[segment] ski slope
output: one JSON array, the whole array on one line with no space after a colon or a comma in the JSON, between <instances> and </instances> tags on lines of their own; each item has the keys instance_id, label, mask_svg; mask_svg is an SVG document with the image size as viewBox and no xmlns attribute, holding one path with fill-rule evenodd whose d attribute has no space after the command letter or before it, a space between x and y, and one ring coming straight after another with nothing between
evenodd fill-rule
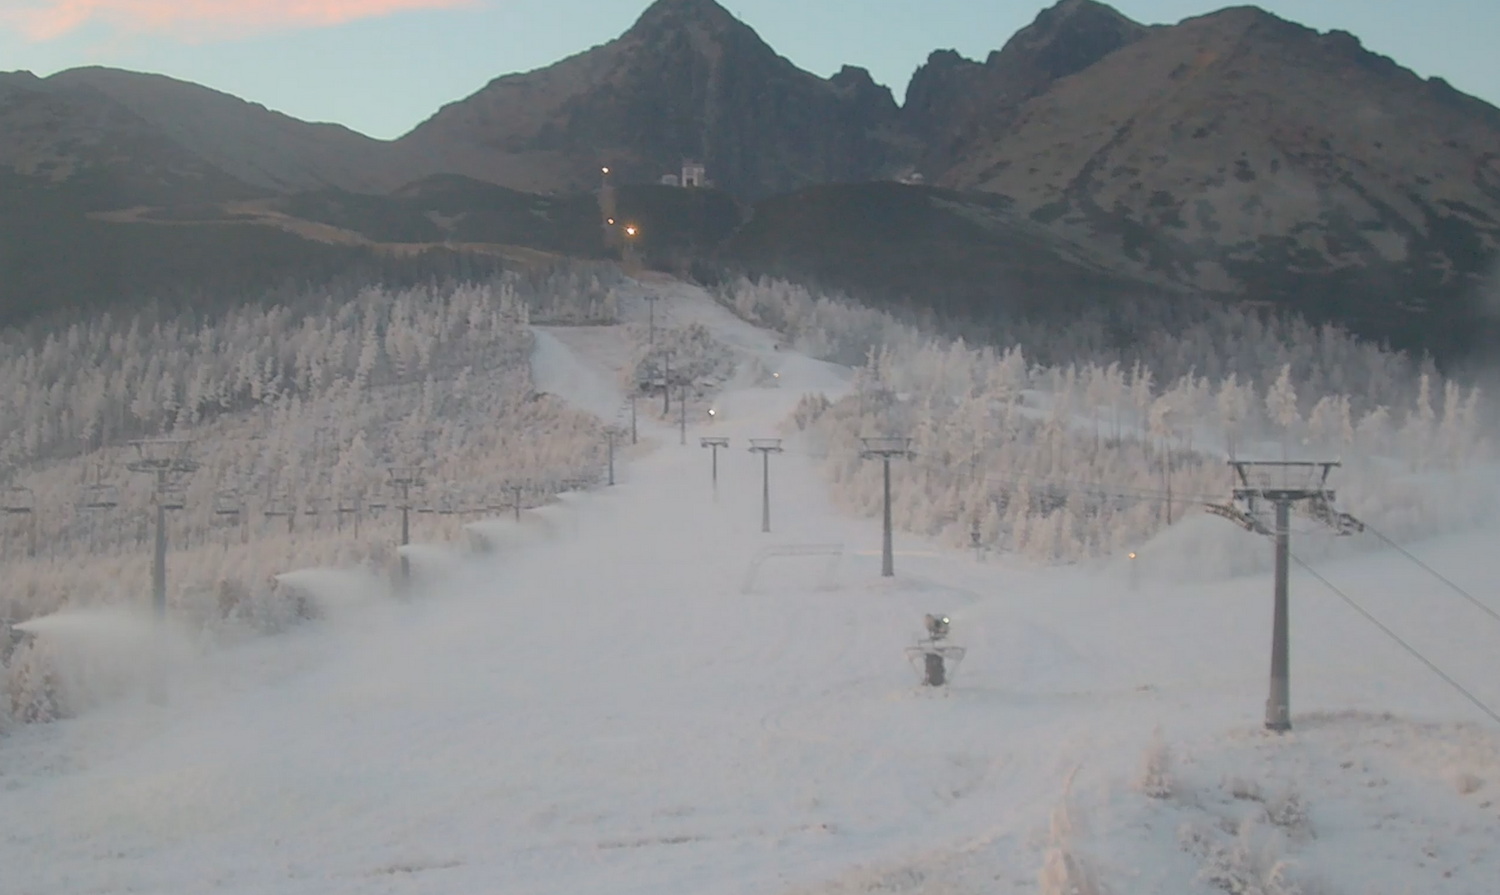
<instances>
[{"instance_id":1,"label":"ski slope","mask_svg":"<svg viewBox=\"0 0 1500 895\"><path fill-rule=\"evenodd\" d=\"M705 323L725 342L781 373L776 389L731 382L712 420L696 414L683 447L675 424L641 408L641 444L622 450L615 485L485 529L497 550L480 556L413 550L420 586L410 599L391 604L359 577L324 571L298 580L333 609L323 620L281 637L204 655L184 633L162 657L164 700L137 686L71 721L17 730L0 742L0 891L9 895L118 892L299 893L946 893L1089 892L1210 893L1253 881L1268 893L1483 893L1500 887L1500 729L1306 575L1293 576L1293 733L1280 737L1261 730L1271 624L1268 577L1176 586L1160 573L1136 580L1124 569L1036 569L944 550L897 535L896 578L881 579L878 520L849 519L830 508L814 460L793 438L770 462L772 533L761 532L761 458L746 451L748 437L772 437L804 392L847 389L851 373L790 352L682 284L659 284L658 321ZM1384 554L1319 569L1491 705L1500 704L1500 625L1441 589L1397 555ZM606 417L619 412L624 333L606 328L554 328L538 335L536 385ZM947 691L924 690L903 656L926 612L946 613L968 655ZM146 640L135 623L85 617L35 630L129 673ZM1421 546L1422 557L1495 605L1495 531ZM824 586L828 556L764 556L767 546L842 544L834 587ZM701 435L729 436L715 492ZM1142 757L1155 754L1159 792L1143 793ZM747 593L746 572L764 557Z\"/></svg>"}]
</instances>

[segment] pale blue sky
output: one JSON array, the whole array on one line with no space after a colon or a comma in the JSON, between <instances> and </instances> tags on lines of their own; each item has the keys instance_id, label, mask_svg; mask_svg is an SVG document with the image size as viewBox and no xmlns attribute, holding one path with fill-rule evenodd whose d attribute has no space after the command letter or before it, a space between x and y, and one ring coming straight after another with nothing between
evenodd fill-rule
<instances>
[{"instance_id":1,"label":"pale blue sky","mask_svg":"<svg viewBox=\"0 0 1500 895\"><path fill-rule=\"evenodd\" d=\"M53 38L25 37L13 18L19 10L61 6L63 0L0 0L0 70L26 69L44 75L75 66L95 64L160 73L213 87L307 120L338 122L375 137L393 138L413 127L444 103L465 97L498 75L540 67L619 35L643 12L648 0L366 0L369 8L456 4L455 8L398 12L331 26L270 25L290 0L232 0L259 24L231 23L217 34L204 36L202 23L170 21L180 10L207 5L209 0L85 0L82 7L125 10L130 15L157 14L152 28L126 34L101 17ZM979 60L1032 20L1048 0L720 0L725 6L797 65L826 77L845 63L865 66L901 100L912 72L933 49L951 48ZM1343 29L1358 35L1366 46L1425 76L1439 75L1463 90L1500 105L1500 0L1262 0L1261 8L1321 30ZM1173 22L1229 5L1198 0L1120 0L1113 6L1136 20L1149 23Z\"/></svg>"}]
</instances>

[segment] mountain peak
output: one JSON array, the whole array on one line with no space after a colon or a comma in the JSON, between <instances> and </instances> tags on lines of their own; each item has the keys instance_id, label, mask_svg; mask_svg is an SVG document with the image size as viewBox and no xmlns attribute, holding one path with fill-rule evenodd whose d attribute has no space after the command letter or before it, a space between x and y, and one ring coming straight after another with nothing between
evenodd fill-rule
<instances>
[{"instance_id":1,"label":"mountain peak","mask_svg":"<svg viewBox=\"0 0 1500 895\"><path fill-rule=\"evenodd\" d=\"M1133 42L1148 31L1147 27L1130 19L1111 7L1095 0L1062 0L1054 5L1041 11L1030 25L1015 34L1000 51L991 54L989 63L993 65L1009 57L1023 57L1027 67L1054 79L1077 73L1120 47Z\"/></svg>"},{"instance_id":2,"label":"mountain peak","mask_svg":"<svg viewBox=\"0 0 1500 895\"><path fill-rule=\"evenodd\" d=\"M715 0L658 0L645 10L629 32L637 34L668 30L689 26L705 27L714 30L723 30L745 26Z\"/></svg>"},{"instance_id":3,"label":"mountain peak","mask_svg":"<svg viewBox=\"0 0 1500 895\"><path fill-rule=\"evenodd\" d=\"M1130 19L1112 7L1097 0L1060 0L1052 6L1041 11L1036 18L1038 22L1065 20L1077 16L1092 17L1096 19L1112 20L1135 24Z\"/></svg>"},{"instance_id":4,"label":"mountain peak","mask_svg":"<svg viewBox=\"0 0 1500 895\"><path fill-rule=\"evenodd\" d=\"M849 67L828 79L797 68L714 0L656 0L622 37L538 71L501 77L467 99L449 105L400 141L417 157L439 159L448 171L531 191L584 189L593 184L600 164L609 163L617 183L657 183L680 170L685 157L703 162L714 185L741 198L756 198L816 183L867 180L899 167L905 161L898 108L888 89L877 85L865 70Z\"/></svg>"}]
</instances>

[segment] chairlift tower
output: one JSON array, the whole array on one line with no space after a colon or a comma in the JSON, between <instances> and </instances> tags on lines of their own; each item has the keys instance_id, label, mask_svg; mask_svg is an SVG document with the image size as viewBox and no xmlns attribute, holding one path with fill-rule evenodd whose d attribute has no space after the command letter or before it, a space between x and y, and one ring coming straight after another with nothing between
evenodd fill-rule
<instances>
[{"instance_id":1,"label":"chairlift tower","mask_svg":"<svg viewBox=\"0 0 1500 895\"><path fill-rule=\"evenodd\" d=\"M328 498L323 494L304 495L302 511L304 515L310 517L312 521L311 528L315 531L321 531L323 508L328 502Z\"/></svg>"},{"instance_id":2,"label":"chairlift tower","mask_svg":"<svg viewBox=\"0 0 1500 895\"><path fill-rule=\"evenodd\" d=\"M610 426L605 429L607 445L607 484L613 487L616 483L615 476L615 447L617 438L621 437L623 433L618 428Z\"/></svg>"},{"instance_id":3,"label":"chairlift tower","mask_svg":"<svg viewBox=\"0 0 1500 895\"><path fill-rule=\"evenodd\" d=\"M359 493L341 492L336 507L337 530L342 531L343 520L346 515L353 515L353 534L355 538L359 538L359 533L361 518L362 502Z\"/></svg>"},{"instance_id":4,"label":"chairlift tower","mask_svg":"<svg viewBox=\"0 0 1500 895\"><path fill-rule=\"evenodd\" d=\"M784 452L781 446L782 438L751 439L750 451L762 454L763 462L763 477L762 532L767 533L771 532L770 523L769 458L770 454Z\"/></svg>"},{"instance_id":5,"label":"chairlift tower","mask_svg":"<svg viewBox=\"0 0 1500 895\"><path fill-rule=\"evenodd\" d=\"M286 517L287 523L287 535L295 533L296 508L290 495L285 493L269 493L261 515L266 518Z\"/></svg>"},{"instance_id":6,"label":"chairlift tower","mask_svg":"<svg viewBox=\"0 0 1500 895\"><path fill-rule=\"evenodd\" d=\"M29 487L13 485L6 489L2 508L7 517L25 517L27 530L27 557L35 557L37 552L37 527L35 494Z\"/></svg>"},{"instance_id":7,"label":"chairlift tower","mask_svg":"<svg viewBox=\"0 0 1500 895\"><path fill-rule=\"evenodd\" d=\"M388 470L390 484L397 493L400 501L398 507L401 512L401 527L400 544L403 548L409 544L409 514L411 509L410 492L411 488L425 486L425 480L421 477L422 468L413 466L390 466ZM409 558L404 552L400 552L401 579L403 583L410 582L410 565Z\"/></svg>"},{"instance_id":8,"label":"chairlift tower","mask_svg":"<svg viewBox=\"0 0 1500 895\"><path fill-rule=\"evenodd\" d=\"M883 515L882 577L894 577L890 463L892 458L911 459L915 456L910 447L912 439L905 437L862 437L861 457L866 459L879 458L883 464L883 492L884 496Z\"/></svg>"},{"instance_id":9,"label":"chairlift tower","mask_svg":"<svg viewBox=\"0 0 1500 895\"><path fill-rule=\"evenodd\" d=\"M700 437L700 447L711 449L712 453L712 483L715 495L717 495L717 453L720 448L727 449L730 443L729 437Z\"/></svg>"},{"instance_id":10,"label":"chairlift tower","mask_svg":"<svg viewBox=\"0 0 1500 895\"><path fill-rule=\"evenodd\" d=\"M230 527L240 529L242 542L247 539L248 534L245 528L244 500L239 491L231 488L215 491L213 512L218 517L227 521L224 537L224 551L228 551L231 540Z\"/></svg>"},{"instance_id":11,"label":"chairlift tower","mask_svg":"<svg viewBox=\"0 0 1500 895\"><path fill-rule=\"evenodd\" d=\"M671 367L672 353L670 350L663 352L663 419L669 418L670 409Z\"/></svg>"},{"instance_id":12,"label":"chairlift tower","mask_svg":"<svg viewBox=\"0 0 1500 895\"><path fill-rule=\"evenodd\" d=\"M185 504L183 487L184 480L199 468L199 463L188 457L192 444L191 440L162 438L130 441L137 454L137 459L126 464L129 471L147 473L154 476L153 502L155 507L155 544L153 568L153 607L158 623L164 621L166 612L166 560L167 548L166 515L168 509L181 509Z\"/></svg>"},{"instance_id":13,"label":"chairlift tower","mask_svg":"<svg viewBox=\"0 0 1500 895\"><path fill-rule=\"evenodd\" d=\"M648 293L642 296L648 307L648 345L654 346L656 329L655 318L655 304L660 300L661 296L654 293Z\"/></svg>"},{"instance_id":14,"label":"chairlift tower","mask_svg":"<svg viewBox=\"0 0 1500 895\"><path fill-rule=\"evenodd\" d=\"M118 486L102 482L102 473L95 481L85 485L80 496L79 507L87 512L88 521L89 545L90 552L97 550L97 520L95 511L107 511L116 508L119 503L119 491Z\"/></svg>"},{"instance_id":15,"label":"chairlift tower","mask_svg":"<svg viewBox=\"0 0 1500 895\"><path fill-rule=\"evenodd\" d=\"M1331 471L1341 465L1338 461L1251 461L1229 460L1239 483L1233 490L1233 503L1224 505L1208 504L1206 510L1235 522L1251 532L1275 537L1275 572L1270 690L1266 706L1265 726L1272 731L1285 732L1291 729L1289 699L1289 596L1290 514L1294 504L1306 504L1312 516L1343 537L1364 530L1364 525L1352 516L1332 509L1335 491L1326 485ZM1261 516L1265 502L1274 506L1274 529L1267 527Z\"/></svg>"},{"instance_id":16,"label":"chairlift tower","mask_svg":"<svg viewBox=\"0 0 1500 895\"><path fill-rule=\"evenodd\" d=\"M514 515L514 520L519 523L523 507L522 500L523 491L527 490L527 486L519 483L509 483L502 486L502 490L511 494L512 498L508 508L512 510Z\"/></svg>"}]
</instances>

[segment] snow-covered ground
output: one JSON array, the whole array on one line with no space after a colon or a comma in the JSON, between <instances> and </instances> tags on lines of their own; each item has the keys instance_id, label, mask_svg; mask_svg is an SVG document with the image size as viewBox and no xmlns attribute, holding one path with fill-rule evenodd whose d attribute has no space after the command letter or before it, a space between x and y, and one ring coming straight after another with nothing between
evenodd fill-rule
<instances>
[{"instance_id":1,"label":"snow-covered ground","mask_svg":"<svg viewBox=\"0 0 1500 895\"><path fill-rule=\"evenodd\" d=\"M461 560L415 552L420 585L407 601L363 600L358 578L303 574L296 582L332 606L325 619L282 636L203 656L182 637L149 672L133 664L150 634L112 617L38 621L36 635L98 658L72 672L121 679L164 672L165 695L139 685L66 722L17 729L0 742L0 893L23 895L96 892L311 893L999 893L1485 893L1500 890L1500 729L1306 574L1293 575L1293 733L1278 736L1261 730L1270 638L1270 579L1172 585L1192 536L1175 531L1142 554L1143 570L1034 569L898 538L895 579L880 578L879 524L833 511L812 460L792 439L770 462L772 533L761 533L762 466L746 439L773 436L804 392L846 389L850 372L791 353L687 287L656 284L658 323L704 322L721 341L781 374L776 388L733 382L680 447L675 425L641 409L642 445L622 453L616 485L538 512L511 538L504 518L482 524L495 551ZM1381 554L1318 569L1489 705L1500 705L1500 623L1444 590L1402 556ZM625 335L610 328L554 328L538 334L536 386L617 419ZM1420 546L1421 557L1491 604L1500 559L1491 530ZM968 655L947 690L922 689L904 656L928 611L946 613ZM715 493L701 435L729 436ZM778 555L775 547L841 544L840 555Z\"/></svg>"}]
</instances>

